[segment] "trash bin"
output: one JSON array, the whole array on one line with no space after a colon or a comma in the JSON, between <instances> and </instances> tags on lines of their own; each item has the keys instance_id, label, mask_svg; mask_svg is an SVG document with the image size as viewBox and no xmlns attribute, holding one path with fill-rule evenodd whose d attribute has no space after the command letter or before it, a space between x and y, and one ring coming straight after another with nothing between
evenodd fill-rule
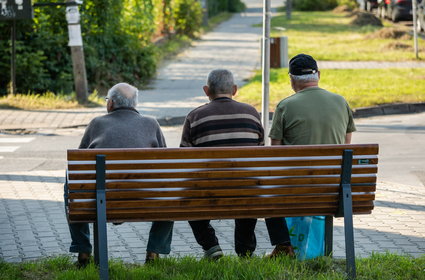
<instances>
[{"instance_id":1,"label":"trash bin","mask_svg":"<svg viewBox=\"0 0 425 280\"><path fill-rule=\"evenodd\" d=\"M285 37L272 37L270 40L270 67L273 68L281 68L288 67L288 38L284 36Z\"/></svg>"}]
</instances>

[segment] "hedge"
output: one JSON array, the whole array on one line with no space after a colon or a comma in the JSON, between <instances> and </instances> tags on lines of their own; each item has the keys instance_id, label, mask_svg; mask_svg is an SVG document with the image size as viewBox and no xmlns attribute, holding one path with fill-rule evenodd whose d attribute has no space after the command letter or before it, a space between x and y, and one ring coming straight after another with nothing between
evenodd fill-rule
<instances>
[{"instance_id":1,"label":"hedge","mask_svg":"<svg viewBox=\"0 0 425 280\"><path fill-rule=\"evenodd\" d=\"M88 82L90 91L97 90L102 94L114 83L124 81L131 83L139 87L146 83L155 73L157 64L156 57L157 47L152 43L156 38L176 34L183 34L187 36L194 37L201 27L202 15L200 0L85 0L80 7L82 31ZM16 70L17 92L22 93L34 92L39 93L50 91L58 93L71 93L73 88L72 66L68 44L68 36L67 25L65 18L65 7L38 7L34 9L34 20L17 21L17 49ZM0 26L0 82L0 95L6 95L10 79L10 39L11 21L1 21ZM227 6L220 6L218 12L225 8L230 11L236 11L241 8L240 0L209 0L209 5L219 2ZM33 3L46 2L46 0L33 0Z\"/></svg>"}]
</instances>

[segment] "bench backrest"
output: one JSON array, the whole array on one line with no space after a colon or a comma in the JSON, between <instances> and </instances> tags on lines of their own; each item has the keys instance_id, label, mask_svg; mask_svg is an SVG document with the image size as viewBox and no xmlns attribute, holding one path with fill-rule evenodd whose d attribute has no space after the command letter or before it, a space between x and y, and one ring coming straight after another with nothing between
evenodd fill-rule
<instances>
[{"instance_id":1,"label":"bench backrest","mask_svg":"<svg viewBox=\"0 0 425 280\"><path fill-rule=\"evenodd\" d=\"M96 155L104 155L106 159L106 205L108 221L137 221L213 219L318 215L335 215L338 211L342 164L342 155L345 150L353 150L351 182L354 214L366 214L372 212L376 183L378 144L362 144L360 145L321 145L253 147L193 148L106 149L68 150L68 217L70 222L95 221L96 213L96 178L102 178L101 174L96 174Z\"/></svg>"}]
</instances>

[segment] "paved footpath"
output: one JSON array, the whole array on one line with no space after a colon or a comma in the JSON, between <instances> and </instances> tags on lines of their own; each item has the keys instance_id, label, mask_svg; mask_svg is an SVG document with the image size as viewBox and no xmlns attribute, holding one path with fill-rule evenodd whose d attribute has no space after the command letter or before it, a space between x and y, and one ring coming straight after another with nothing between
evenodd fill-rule
<instances>
[{"instance_id":1,"label":"paved footpath","mask_svg":"<svg viewBox=\"0 0 425 280\"><path fill-rule=\"evenodd\" d=\"M70 238L64 212L63 197L63 170L54 171L9 172L0 176L0 258L8 262L19 262L60 255L73 255L67 252L70 244ZM367 256L374 252L396 252L402 254L408 254L416 257L425 254L425 188L380 181L377 188L377 194L375 208L372 215L354 215L355 237L355 247L357 256ZM116 226L108 223L108 249L110 253L110 257L133 263L143 263L145 256L146 246L150 223L126 223ZM171 256L182 256L189 255L202 257L202 250L195 240L187 222L176 222L174 231ZM232 220L212 221L225 254L234 254L233 237L234 224ZM256 229L258 244L256 254L261 256L273 249L270 244L264 220L260 219ZM343 219L335 219L334 236L334 257L345 257L344 242Z\"/></svg>"}]
</instances>

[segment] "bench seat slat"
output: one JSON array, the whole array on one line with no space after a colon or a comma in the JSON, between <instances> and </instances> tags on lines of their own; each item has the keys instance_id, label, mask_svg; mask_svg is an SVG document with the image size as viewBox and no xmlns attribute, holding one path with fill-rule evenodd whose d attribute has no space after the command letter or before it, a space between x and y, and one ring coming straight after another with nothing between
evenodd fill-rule
<instances>
[{"instance_id":1,"label":"bench seat slat","mask_svg":"<svg viewBox=\"0 0 425 280\"><path fill-rule=\"evenodd\" d=\"M146 221L189 220L212 219L223 219L246 218L252 218L256 217L260 218L273 217L310 216L313 215L334 215L337 209L336 205L335 207L320 208L290 209L266 209L262 210L256 209L255 210L249 209L237 212L235 211L215 211L197 212L193 211L183 212L159 213L156 212L147 214L145 213L124 213L124 215L120 213L108 213L107 218L108 222L123 221ZM71 222L93 222L95 219L95 213L89 213L82 211L76 213L74 212L69 214L69 218ZM373 209L373 205L368 206L353 206L353 214L369 214Z\"/></svg>"},{"instance_id":2,"label":"bench seat slat","mask_svg":"<svg viewBox=\"0 0 425 280\"><path fill-rule=\"evenodd\" d=\"M342 161L341 159L324 159L319 158L315 159L284 160L274 160L266 161L262 160L256 161L238 161L230 159L222 160L213 160L202 162L184 162L184 168L190 169L199 168L231 168L262 167L272 167L279 166L283 167L294 166L330 166L341 165ZM106 163L106 170L132 170L155 169L175 169L178 162L170 162L162 163L164 162L152 163L137 163L135 160L135 163ZM68 170L73 171L80 171L95 170L95 164L94 162L90 164L82 163L77 164L75 163L68 165ZM375 155L375 158L368 158L368 164L378 165L378 159ZM352 163L355 168L358 164L360 159L353 159Z\"/></svg>"},{"instance_id":3,"label":"bench seat slat","mask_svg":"<svg viewBox=\"0 0 425 280\"><path fill-rule=\"evenodd\" d=\"M249 178L249 179L214 180L192 180L176 181L172 182L164 180L159 182L155 181L127 182L106 182L106 189L142 189L146 188L150 189L157 188L168 188L172 187L179 188L191 188L189 187L204 188L250 186L254 186L258 185L262 186L273 185L301 185L318 184L316 185L325 184L339 184L341 178L337 177L323 177L319 178L313 177L308 178L302 178L256 179ZM84 190L95 190L95 183L75 183L71 181L69 183L69 189L73 191ZM367 174L361 177L352 177L352 184L367 183L376 183L376 175Z\"/></svg>"},{"instance_id":4,"label":"bench seat slat","mask_svg":"<svg viewBox=\"0 0 425 280\"><path fill-rule=\"evenodd\" d=\"M163 159L167 159L178 158L182 159L209 158L224 158L257 157L275 157L277 153L281 153L281 156L293 157L298 156L305 156L307 151L310 156L326 156L341 155L344 149L355 149L354 155L369 155L378 153L378 144L371 144L355 145L304 145L284 146L268 147L265 149L262 147L249 147L249 150L245 147L199 148L195 149L191 148L159 148L154 151L151 149L116 149L112 150L106 149L96 149L80 150L78 149L68 150L68 161L95 160L96 155L103 154L109 160L116 160Z\"/></svg>"},{"instance_id":5,"label":"bench seat slat","mask_svg":"<svg viewBox=\"0 0 425 280\"><path fill-rule=\"evenodd\" d=\"M301 176L324 175L336 175L340 174L341 170L338 166L338 168L310 168L271 170L241 170L233 169L229 171L217 170L203 170L205 169L198 170L196 169L183 172L164 172L160 170L156 172L142 173L130 173L126 172L120 173L106 173L106 180L135 179L161 179L168 178L166 179L185 178L238 178L257 177L280 176ZM71 173L69 176L69 180L96 180L96 174L84 174L86 173L78 174ZM366 174L377 173L377 166L373 167L365 167L353 168L352 174Z\"/></svg>"},{"instance_id":6,"label":"bench seat slat","mask_svg":"<svg viewBox=\"0 0 425 280\"><path fill-rule=\"evenodd\" d=\"M173 197L179 197L183 198L188 197L204 197L208 198L219 197L228 197L270 195L286 195L305 194L309 195L316 194L339 193L339 186L284 186L282 187L277 187L264 189L262 188L258 188L216 189L207 189L209 190L196 189L168 191L160 191L162 190L154 191L147 190L139 191L134 190L118 191L106 191L106 200L115 199L132 199ZM69 199L95 199L95 192L85 192L83 193L69 193ZM351 189L353 193L360 192L372 192L377 188L372 185L370 186L355 186Z\"/></svg>"},{"instance_id":7,"label":"bench seat slat","mask_svg":"<svg viewBox=\"0 0 425 280\"><path fill-rule=\"evenodd\" d=\"M331 194L327 195L319 195L315 196L309 195L299 196L299 195L279 197L270 197L260 198L256 197L238 198L202 199L190 199L168 200L158 200L144 199L138 200L118 201L110 200L106 202L107 208L141 208L154 207L152 208L175 206L177 205L182 207L216 205L214 206L227 205L250 205L254 203L258 205L261 204L284 203L303 203L326 202L337 202L339 198L339 194ZM75 209L87 209L96 207L96 201L90 202L70 202L69 207L71 211ZM354 201L372 201L376 198L374 194L354 194L352 197Z\"/></svg>"}]
</instances>

